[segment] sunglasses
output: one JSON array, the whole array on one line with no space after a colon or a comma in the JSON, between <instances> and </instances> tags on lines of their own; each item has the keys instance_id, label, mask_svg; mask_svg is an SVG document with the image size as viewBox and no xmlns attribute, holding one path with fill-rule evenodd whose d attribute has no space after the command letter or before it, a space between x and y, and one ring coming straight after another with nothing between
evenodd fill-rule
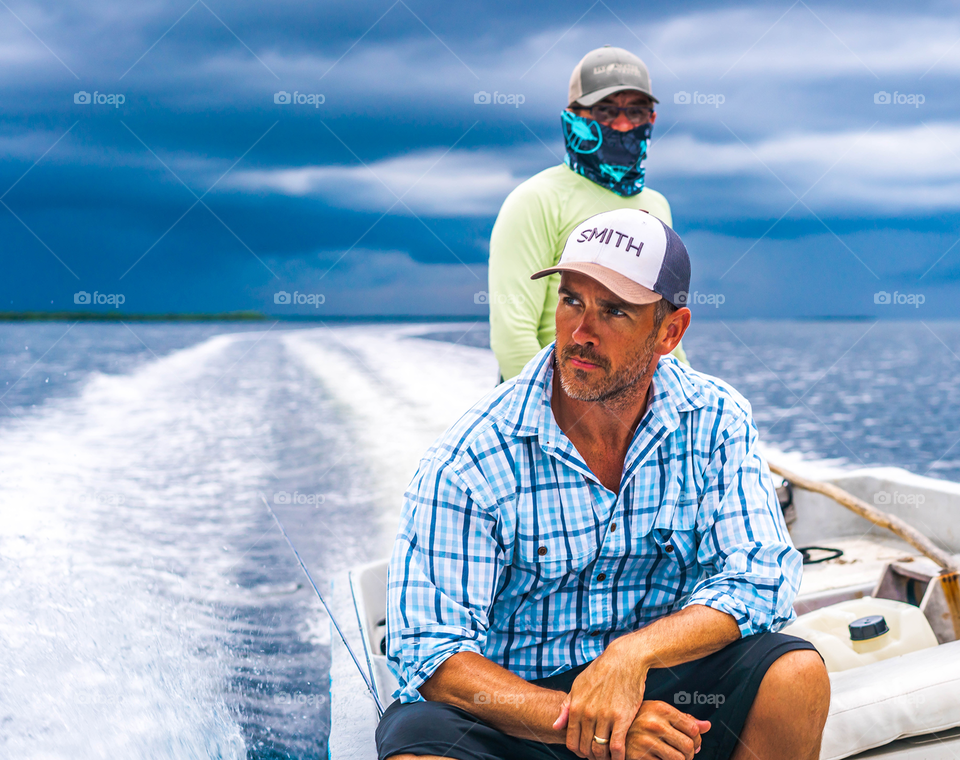
<instances>
[{"instance_id":1,"label":"sunglasses","mask_svg":"<svg viewBox=\"0 0 960 760\"><path fill-rule=\"evenodd\" d=\"M602 123L614 122L618 117L622 112L633 125L638 126L649 121L654 112L654 108L637 106L619 107L607 104L602 104L582 109L589 112L594 119Z\"/></svg>"}]
</instances>

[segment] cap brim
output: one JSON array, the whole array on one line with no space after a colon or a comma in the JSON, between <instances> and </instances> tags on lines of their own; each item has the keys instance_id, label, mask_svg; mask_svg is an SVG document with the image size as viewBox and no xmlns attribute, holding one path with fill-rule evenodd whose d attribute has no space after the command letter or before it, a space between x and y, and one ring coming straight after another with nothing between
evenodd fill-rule
<instances>
[{"instance_id":1,"label":"cap brim","mask_svg":"<svg viewBox=\"0 0 960 760\"><path fill-rule=\"evenodd\" d=\"M654 97L651 93L637 87L626 85L613 85L581 96L577 101L577 103L586 107L590 107L608 96L619 92L630 91L638 92L647 96L655 103L661 102Z\"/></svg>"},{"instance_id":2,"label":"cap brim","mask_svg":"<svg viewBox=\"0 0 960 760\"><path fill-rule=\"evenodd\" d=\"M595 280L626 302L635 305L644 305L657 302L662 299L661 295L641 285L619 273L605 266L591 262L572 262L566 264L538 271L532 275L530 279L538 279L555 273L572 272L583 274Z\"/></svg>"}]
</instances>

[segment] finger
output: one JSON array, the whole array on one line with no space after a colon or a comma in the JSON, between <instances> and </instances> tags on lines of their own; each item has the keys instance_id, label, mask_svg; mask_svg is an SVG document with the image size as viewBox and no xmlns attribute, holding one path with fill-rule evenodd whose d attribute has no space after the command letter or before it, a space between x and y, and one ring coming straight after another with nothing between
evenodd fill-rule
<instances>
[{"instance_id":1,"label":"finger","mask_svg":"<svg viewBox=\"0 0 960 760\"><path fill-rule=\"evenodd\" d=\"M661 739L657 741L651 752L651 756L660 760L685 760L685 755L681 752Z\"/></svg>"},{"instance_id":2,"label":"finger","mask_svg":"<svg viewBox=\"0 0 960 760\"><path fill-rule=\"evenodd\" d=\"M582 718L580 724L579 749L582 755L593 760L598 760L594 755L594 749L598 746L592 741L595 735L596 723L594 718Z\"/></svg>"},{"instance_id":3,"label":"finger","mask_svg":"<svg viewBox=\"0 0 960 760\"><path fill-rule=\"evenodd\" d=\"M566 746L570 751L575 753L581 757L586 756L581 753L580 742L581 732L582 726L579 711L574 709L572 705L568 709L568 719L566 733Z\"/></svg>"},{"instance_id":4,"label":"finger","mask_svg":"<svg viewBox=\"0 0 960 760\"><path fill-rule=\"evenodd\" d=\"M553 725L553 729L558 731L564 729L567 725L569 717L569 711L570 703L568 697L562 704L560 713L557 719Z\"/></svg>"},{"instance_id":5,"label":"finger","mask_svg":"<svg viewBox=\"0 0 960 760\"><path fill-rule=\"evenodd\" d=\"M610 740L615 724L608 718L602 718L597 720L594 731L594 736ZM610 760L611 754L610 744L599 744L594 741L592 745L593 760Z\"/></svg>"},{"instance_id":6,"label":"finger","mask_svg":"<svg viewBox=\"0 0 960 760\"><path fill-rule=\"evenodd\" d=\"M658 737L649 734L642 743L631 747L631 757L639 758L642 760L686 760L682 753Z\"/></svg>"},{"instance_id":7,"label":"finger","mask_svg":"<svg viewBox=\"0 0 960 760\"><path fill-rule=\"evenodd\" d=\"M696 739L702 731L709 729L709 722L705 721L701 721L688 714L675 710L674 709L668 719L669 723L675 728L691 738ZM702 725L706 725L707 729L700 728Z\"/></svg>"},{"instance_id":8,"label":"finger","mask_svg":"<svg viewBox=\"0 0 960 760\"><path fill-rule=\"evenodd\" d=\"M676 751L680 753L685 760L691 760L696 753L699 746L699 734L695 739L671 726L667 726L664 730L661 741L668 745Z\"/></svg>"},{"instance_id":9,"label":"finger","mask_svg":"<svg viewBox=\"0 0 960 760\"><path fill-rule=\"evenodd\" d=\"M610 754L611 760L626 760L626 739L632 720L616 723L610 736L610 743L608 747Z\"/></svg>"}]
</instances>

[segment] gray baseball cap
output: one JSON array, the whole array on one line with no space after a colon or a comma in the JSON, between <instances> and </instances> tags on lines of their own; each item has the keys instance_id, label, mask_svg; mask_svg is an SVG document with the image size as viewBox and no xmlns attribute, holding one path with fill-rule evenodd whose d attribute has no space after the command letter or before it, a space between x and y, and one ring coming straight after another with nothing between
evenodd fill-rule
<instances>
[{"instance_id":1,"label":"gray baseball cap","mask_svg":"<svg viewBox=\"0 0 960 760\"><path fill-rule=\"evenodd\" d=\"M590 107L609 95L622 91L637 91L650 97L655 103L659 102L652 93L649 71L641 59L627 50L607 45L587 53L574 69L570 79L568 105L576 103Z\"/></svg>"}]
</instances>

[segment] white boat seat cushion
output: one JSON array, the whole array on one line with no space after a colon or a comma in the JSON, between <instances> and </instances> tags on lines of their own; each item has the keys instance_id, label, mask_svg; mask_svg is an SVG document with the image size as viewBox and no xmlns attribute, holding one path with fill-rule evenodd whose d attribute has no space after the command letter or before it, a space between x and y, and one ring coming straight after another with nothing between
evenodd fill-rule
<instances>
[{"instance_id":1,"label":"white boat seat cushion","mask_svg":"<svg viewBox=\"0 0 960 760\"><path fill-rule=\"evenodd\" d=\"M824 732L820 760L839 760L873 748L885 745L899 738L931 733L960 725L960 640L860 667L831 674L831 705Z\"/></svg>"}]
</instances>

